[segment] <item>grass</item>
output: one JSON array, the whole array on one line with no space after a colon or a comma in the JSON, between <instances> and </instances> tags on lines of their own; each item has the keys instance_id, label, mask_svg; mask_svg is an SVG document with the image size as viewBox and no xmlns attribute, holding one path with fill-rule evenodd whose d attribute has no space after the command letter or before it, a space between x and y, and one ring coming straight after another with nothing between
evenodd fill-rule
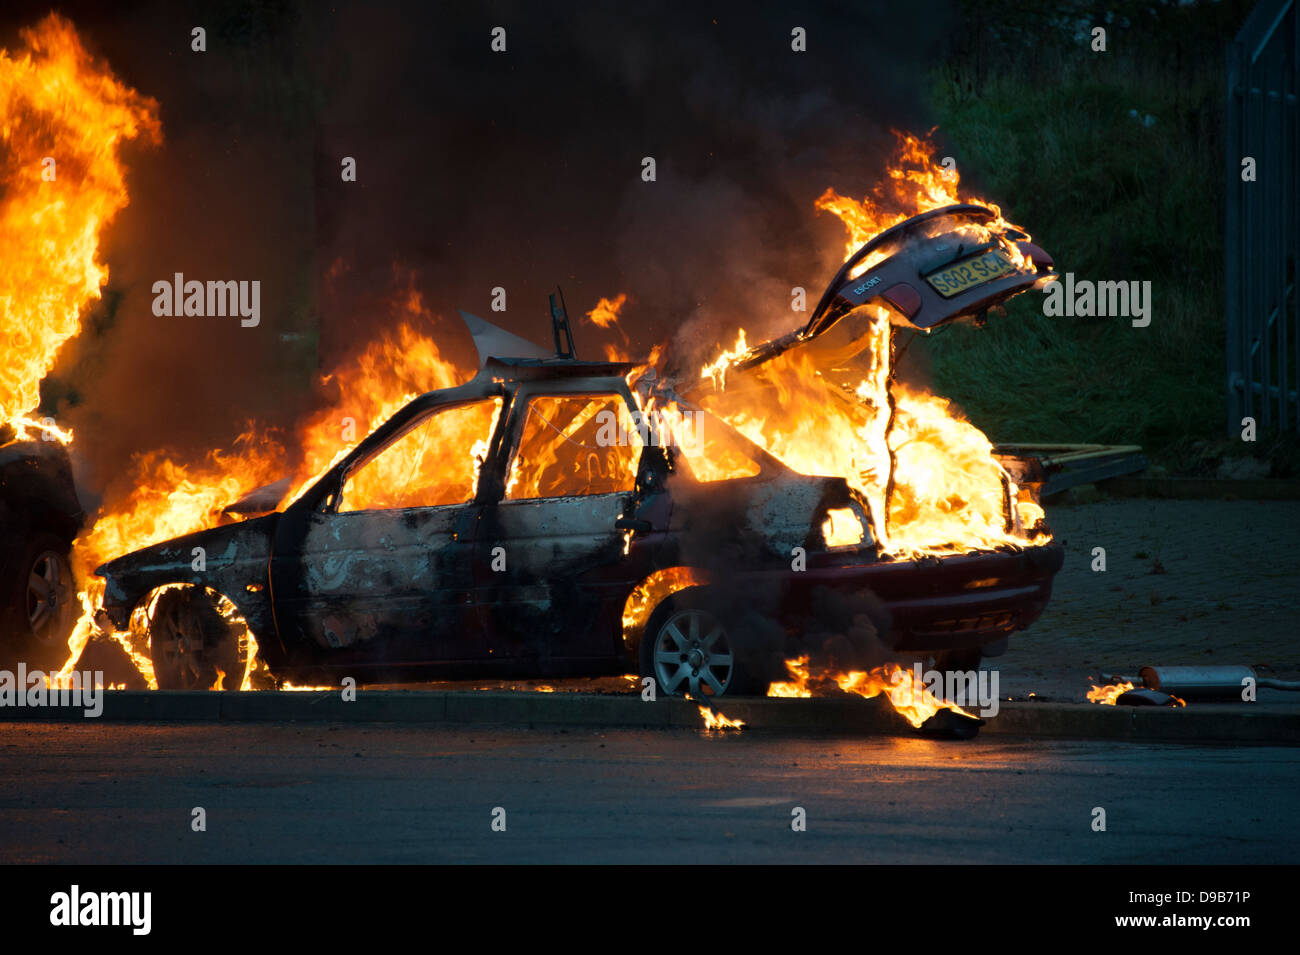
<instances>
[{"instance_id":1,"label":"grass","mask_svg":"<svg viewBox=\"0 0 1300 955\"><path fill-rule=\"evenodd\" d=\"M973 421L996 441L1136 443L1176 471L1197 472L1223 452L1243 453L1241 442L1229 443L1225 428L1223 177L1224 46L1249 8L1244 3L1159 7L1160 27L1111 26L1111 53L1093 53L1075 30L1045 20L1026 36L998 29L997 16L1016 17L1016 7L992 0L968 0L962 11L982 23L994 47L960 50L932 75L932 103L939 117L944 153L956 156L964 185L1002 206L1006 218L1023 226L1055 258L1058 270L1082 279L1151 281L1151 324L1137 329L1126 319L1044 318L1041 293L1029 292L1010 302L1006 318L992 317L986 329L957 326L914 344L929 353L936 389L958 401ZM1277 452L1276 442L1260 442L1259 453ZM1149 125L1129 114L1154 117Z\"/></svg>"}]
</instances>

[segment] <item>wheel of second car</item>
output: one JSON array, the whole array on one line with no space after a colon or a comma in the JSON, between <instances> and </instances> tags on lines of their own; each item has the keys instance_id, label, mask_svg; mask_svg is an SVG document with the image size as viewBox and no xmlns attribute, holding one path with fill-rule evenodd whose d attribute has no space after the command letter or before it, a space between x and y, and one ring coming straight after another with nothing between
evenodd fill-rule
<instances>
[{"instance_id":1,"label":"wheel of second car","mask_svg":"<svg viewBox=\"0 0 1300 955\"><path fill-rule=\"evenodd\" d=\"M3 571L4 577L0 628L13 636L15 649L29 665L55 667L63 663L68 654L67 642L77 617L77 593L72 571L67 557L68 543L51 534L39 533L30 538Z\"/></svg>"},{"instance_id":2,"label":"wheel of second car","mask_svg":"<svg viewBox=\"0 0 1300 955\"><path fill-rule=\"evenodd\" d=\"M195 587L179 587L164 591L154 603L148 622L150 652L159 689L206 690L216 688L221 674L227 674L222 686L226 689L239 689L244 667L237 634L232 626L218 611L214 598L205 590Z\"/></svg>"},{"instance_id":3,"label":"wheel of second car","mask_svg":"<svg viewBox=\"0 0 1300 955\"><path fill-rule=\"evenodd\" d=\"M743 660L736 654L736 635L724 616L705 593L685 592L665 600L652 615L642 639L640 656L642 675L653 677L659 690L670 696L688 695L697 700L709 696L738 695L755 691L756 684L746 674Z\"/></svg>"}]
</instances>

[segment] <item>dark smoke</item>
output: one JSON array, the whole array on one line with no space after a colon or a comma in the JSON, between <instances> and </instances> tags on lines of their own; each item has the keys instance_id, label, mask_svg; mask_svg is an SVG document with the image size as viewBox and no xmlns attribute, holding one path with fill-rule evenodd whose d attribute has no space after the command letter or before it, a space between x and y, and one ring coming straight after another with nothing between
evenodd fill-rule
<instances>
[{"instance_id":1,"label":"dark smoke","mask_svg":"<svg viewBox=\"0 0 1300 955\"><path fill-rule=\"evenodd\" d=\"M811 9L778 3L694 4L317 4L304 2L61 6L118 76L161 103L164 144L129 152L131 203L107 236L109 291L82 338L67 350L47 391L47 403L72 425L98 485L126 468L134 451L164 447L191 454L229 445L250 420L289 428L314 402L313 382L393 323L392 295L411 281L440 320L435 326L451 354L470 364L474 356L454 309L464 307L539 343L550 341L544 298L556 283L564 286L582 357L597 357L614 336L578 319L601 296L630 293L623 321L637 353L675 335L680 348L706 348L743 323L754 341L794 326L789 289L804 285L811 307L840 259L843 229L812 202L828 186L860 196L879 178L893 141L889 128L929 129L921 98L946 16L937 4L830 3ZM179 271L193 278L262 280L262 324L247 330L231 319L154 317L150 285ZM31 4L5 16L4 41L48 10ZM508 53L489 51L490 29L506 27ZM358 183L340 182L342 157L357 158ZM489 311L492 287L507 288L508 312ZM807 28L808 53L790 52L794 26ZM190 52L190 30L207 29L207 53ZM640 181L644 156L657 160L657 182Z\"/></svg>"},{"instance_id":2,"label":"dark smoke","mask_svg":"<svg viewBox=\"0 0 1300 955\"><path fill-rule=\"evenodd\" d=\"M826 587L815 587L805 602L792 601L784 556L775 560L766 532L753 527L746 511L752 502L742 491L692 487L680 476L669 477L676 517L688 531L675 542L679 550L661 555L666 563L697 568L707 576L709 608L729 624L728 631L744 671L763 681L788 680L787 660L808 656L811 675L857 670L867 671L898 657L886 642L893 623L887 606L867 588L849 594ZM774 570L772 577L756 588L752 577L737 579L734 568L765 566ZM834 684L829 685L818 689L834 692Z\"/></svg>"}]
</instances>

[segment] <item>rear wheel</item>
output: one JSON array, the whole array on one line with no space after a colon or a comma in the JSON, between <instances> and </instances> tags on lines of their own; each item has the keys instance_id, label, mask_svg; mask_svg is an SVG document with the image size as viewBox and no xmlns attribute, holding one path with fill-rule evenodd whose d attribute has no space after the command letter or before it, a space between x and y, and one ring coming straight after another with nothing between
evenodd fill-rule
<instances>
[{"instance_id":1,"label":"rear wheel","mask_svg":"<svg viewBox=\"0 0 1300 955\"><path fill-rule=\"evenodd\" d=\"M764 694L767 688L748 673L742 656L737 654L734 627L704 594L686 592L667 599L656 609L647 626L642 640L640 656L642 675L653 677L659 690L670 696L688 695L699 701L709 696Z\"/></svg>"},{"instance_id":2,"label":"rear wheel","mask_svg":"<svg viewBox=\"0 0 1300 955\"><path fill-rule=\"evenodd\" d=\"M154 603L148 622L150 652L159 689L203 690L216 688L220 679L223 689L238 690L242 681L244 663L236 630L218 611L215 600L207 591L196 587L182 587L164 591Z\"/></svg>"}]
</instances>

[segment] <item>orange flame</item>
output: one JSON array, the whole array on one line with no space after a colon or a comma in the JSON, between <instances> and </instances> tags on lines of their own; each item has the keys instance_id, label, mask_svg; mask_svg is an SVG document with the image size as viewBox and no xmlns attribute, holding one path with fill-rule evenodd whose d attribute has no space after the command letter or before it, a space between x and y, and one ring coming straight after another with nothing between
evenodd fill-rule
<instances>
[{"instance_id":1,"label":"orange flame","mask_svg":"<svg viewBox=\"0 0 1300 955\"><path fill-rule=\"evenodd\" d=\"M285 500L295 499L363 438L420 393L455 386L473 374L443 356L435 340L415 327L434 321L418 292L406 291L393 302L398 324L320 382L331 399L291 436L250 423L229 450L212 450L203 461L181 462L162 449L139 453L122 483L126 488L108 500L91 528L74 543L74 563L83 579L99 564L120 554L229 521L223 510L253 490L289 476L293 489ZM457 503L473 497L489 434L502 405L499 398L444 411L436 417L437 436L418 426L350 476L340 509ZM597 441L603 403L584 399L540 399L536 427L525 430L524 448L510 474L508 494L516 498L568 492L592 482L629 490L635 478L639 438L630 421L618 420L628 439L621 442ZM83 614L69 643L70 655L57 679L68 679L87 641L99 630L93 618L104 584L93 578L83 599ZM148 606L133 618L130 634L112 633L150 684L156 685L147 650ZM240 687L250 689L255 667L256 641L237 613L225 613L250 651ZM664 579L685 585L690 578L667 575Z\"/></svg>"},{"instance_id":2,"label":"orange flame","mask_svg":"<svg viewBox=\"0 0 1300 955\"><path fill-rule=\"evenodd\" d=\"M394 303L399 320L395 331L383 334L321 383L332 394L328 405L307 419L293 440L274 430L250 424L229 450L217 449L198 462L180 462L163 449L136 454L128 473L107 498L92 527L74 542L73 563L82 580L100 563L139 548L230 521L222 511L251 491L286 477L291 478L291 498L302 492L363 437L419 393L455 385L473 374L444 358L432 338L416 330L414 323L431 319L418 294L406 294ZM465 436L485 433L500 401L448 411L437 423L452 432L439 438L440 447L466 448L463 455L435 453L411 437L422 434L418 428L359 470L349 485L344 507L352 508L386 500L399 487L407 497L430 499L472 497L483 449L473 448ZM94 618L104 583L91 577L82 598L83 614L69 641L70 655L56 680L68 679L88 640L100 630ZM112 633L150 684L157 686L147 651L148 605L133 617L130 633ZM257 667L255 639L232 606L220 608L248 650L240 687L248 690Z\"/></svg>"},{"instance_id":3,"label":"orange flame","mask_svg":"<svg viewBox=\"0 0 1300 955\"><path fill-rule=\"evenodd\" d=\"M0 107L3 141L19 157L7 179L0 221L7 248L25 250L0 264L0 301L22 305L0 310L9 367L0 370L0 414L13 418L37 405L39 384L63 343L78 332L80 308L99 294L107 270L95 261L98 231L127 201L117 146L142 134L157 140L156 104L123 87L89 59L67 22L53 15L23 35L30 51L19 59L0 53ZM796 469L819 474L843 474L872 501L874 533L895 554L914 554L1013 543L1022 539L1001 513L1008 487L983 435L953 414L943 399L890 384L892 335L887 315L880 309L867 322L873 359L858 389L848 395L791 355L764 366L777 404L755 400L718 411L733 425ZM397 326L321 382L333 396L291 436L251 423L227 448L210 451L202 460L180 460L164 448L143 451L108 494L96 521L74 546L74 564L84 580L95 566L115 556L226 521L223 510L255 488L289 477L293 498L415 395L464 382L471 373L443 357L435 341L416 327L432 318L417 292L406 293L396 305ZM398 485L449 501L473 494L484 450L468 437L485 434L501 404L489 401L461 419L445 418L453 437L440 436L439 448L461 447L462 455L428 455L425 442L403 439L358 472L348 489L346 508L382 501ZM599 479L630 488L639 444L590 441L600 409L589 403L572 410L546 409L523 468L513 468L508 486L515 496L563 492L571 481ZM915 212L951 201L949 181L920 169L932 156L916 137L906 136L900 155L902 174L889 173L893 195L906 207L886 213L882 198L851 201L829 191L817 203L843 218L854 250L866 237ZM98 626L94 616L103 583L93 579L81 596L84 611L70 641L65 678ZM145 644L148 604L134 614L129 634L114 634L152 686L156 684ZM241 633L247 663L242 674L221 675L219 684L248 688L257 668L256 641L229 602L219 609ZM892 671L836 676L841 691L875 696ZM615 327L627 295L599 301L588 315L600 328ZM565 448L593 444L607 449L604 458L583 461L581 475L560 455ZM714 480L753 462L729 462L720 454L696 469ZM725 368L745 347L742 330L737 350L715 364L719 404L727 404ZM47 183L39 178L41 153L48 148L58 159L59 177ZM57 149L33 132L53 128ZM678 587L684 580L670 575L653 587ZM629 614L641 614L643 602L629 602ZM1021 502L1021 514L1031 516L1032 502Z\"/></svg>"},{"instance_id":4,"label":"orange flame","mask_svg":"<svg viewBox=\"0 0 1300 955\"><path fill-rule=\"evenodd\" d=\"M612 299L601 297L594 308L586 313L588 318L599 327L607 329L617 326L619 314L628 297L626 293L621 293Z\"/></svg>"},{"instance_id":5,"label":"orange flame","mask_svg":"<svg viewBox=\"0 0 1300 955\"><path fill-rule=\"evenodd\" d=\"M1088 701L1105 705L1116 705L1116 701L1119 696L1128 691L1134 689L1134 685L1131 681L1118 684L1100 686L1093 684L1091 689L1087 694Z\"/></svg>"},{"instance_id":6,"label":"orange flame","mask_svg":"<svg viewBox=\"0 0 1300 955\"><path fill-rule=\"evenodd\" d=\"M787 670L792 679L786 682L774 682L769 685L767 696L783 698L811 698L813 693L810 683L812 679L808 669L809 663L809 657L805 655L799 658L785 661Z\"/></svg>"},{"instance_id":7,"label":"orange flame","mask_svg":"<svg viewBox=\"0 0 1300 955\"><path fill-rule=\"evenodd\" d=\"M893 381L894 339L888 311L881 306L859 308L863 368L858 383L835 382L805 353L790 351L752 370L750 385L738 392L726 391L726 372L747 349L743 329L736 344L703 367L701 375L713 379L715 393L703 399L704 405L790 467L805 474L842 476L869 501L875 538L883 554L904 558L1021 545L1041 529L1042 509L1019 490L993 456L990 440L955 411L947 400ZM817 208L836 214L847 230L846 259L878 232L919 213L960 201L979 202L997 213L995 225L974 227L986 231L1008 226L995 205L958 194L958 176L934 164L934 146L911 134L897 133L899 144L887 178L869 195L857 201L828 190L816 202ZM870 255L860 269L872 266L886 253Z\"/></svg>"},{"instance_id":8,"label":"orange flame","mask_svg":"<svg viewBox=\"0 0 1300 955\"><path fill-rule=\"evenodd\" d=\"M965 716L972 716L960 707L937 697L916 680L914 671L893 663L875 667L868 671L827 671L816 673L810 671L809 656L785 661L790 680L770 684L768 697L805 698L832 693L836 690L870 699L883 693L897 712L918 728L940 710L948 709Z\"/></svg>"},{"instance_id":9,"label":"orange flame","mask_svg":"<svg viewBox=\"0 0 1300 955\"><path fill-rule=\"evenodd\" d=\"M633 361L633 357L628 350L629 338L619 323L621 310L628 301L629 297L626 293L620 293L612 299L601 297L595 307L586 313L586 317L594 324L603 329L615 329L620 334L622 345L606 344L604 348L607 360L621 362Z\"/></svg>"},{"instance_id":10,"label":"orange flame","mask_svg":"<svg viewBox=\"0 0 1300 955\"><path fill-rule=\"evenodd\" d=\"M13 54L0 49L0 250L0 352L0 426L8 423L23 437L41 426L21 417L38 406L40 382L52 367L62 345L80 332L82 307L99 298L109 270L98 260L100 231L128 202L120 153L122 143L143 136L156 143L160 137L156 103L123 85L86 52L70 22L52 13L32 28L19 31L25 47ZM68 439L67 432L51 433L51 437Z\"/></svg>"},{"instance_id":11,"label":"orange flame","mask_svg":"<svg viewBox=\"0 0 1300 955\"><path fill-rule=\"evenodd\" d=\"M701 572L689 567L676 566L657 570L636 586L626 600L622 618L622 628L624 639L629 648L636 646L640 635L654 610L668 597L681 590L706 583L708 578Z\"/></svg>"},{"instance_id":12,"label":"orange flame","mask_svg":"<svg viewBox=\"0 0 1300 955\"><path fill-rule=\"evenodd\" d=\"M859 200L843 196L830 187L815 201L816 208L833 213L843 222L848 232L844 256L848 258L876 234L915 215L956 203L970 203L984 206L994 213L994 219L984 228L988 231L1024 230L1007 222L998 205L977 196L959 193L960 177L954 165L946 168L935 160L935 147L930 140L904 131L894 130L897 145L885 180L877 184L871 193ZM875 264L887 253L879 252L868 257L855 271L861 272ZM1007 250L1019 263L1024 261L1018 249Z\"/></svg>"},{"instance_id":13,"label":"orange flame","mask_svg":"<svg viewBox=\"0 0 1300 955\"><path fill-rule=\"evenodd\" d=\"M706 732L724 732L728 730L741 730L746 724L742 721L730 719L719 711L713 710L703 705L699 705L700 714L704 720Z\"/></svg>"}]
</instances>

